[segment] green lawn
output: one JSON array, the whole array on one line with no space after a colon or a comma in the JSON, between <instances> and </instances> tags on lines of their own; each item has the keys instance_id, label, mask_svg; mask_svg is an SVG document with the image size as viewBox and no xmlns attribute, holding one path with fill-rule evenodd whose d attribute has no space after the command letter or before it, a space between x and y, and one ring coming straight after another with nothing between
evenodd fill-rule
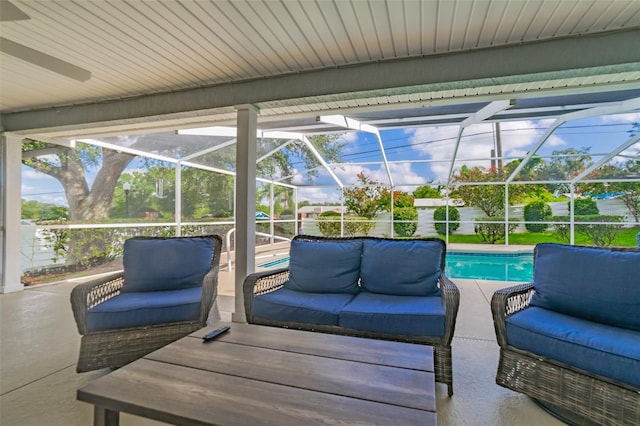
<instances>
[{"instance_id":1,"label":"green lawn","mask_svg":"<svg viewBox=\"0 0 640 426\"><path fill-rule=\"evenodd\" d=\"M543 232L537 233L525 232L523 233L512 233L509 237L509 244L516 245L533 245L544 242L559 243L566 243L555 236L554 232ZM636 234L640 232L640 228L631 228L621 230L613 242L612 246L631 247L636 247ZM452 234L449 237L449 243L483 244L483 243L477 235L473 234L466 234L462 235ZM585 235L581 233L575 233L575 245L593 245L590 239ZM496 244L503 244L503 241Z\"/></svg>"}]
</instances>

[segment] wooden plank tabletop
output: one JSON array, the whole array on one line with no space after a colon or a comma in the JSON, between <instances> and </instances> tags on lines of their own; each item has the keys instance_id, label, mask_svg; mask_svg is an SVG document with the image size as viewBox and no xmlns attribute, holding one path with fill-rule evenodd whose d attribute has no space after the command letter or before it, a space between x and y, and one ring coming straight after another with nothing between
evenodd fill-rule
<instances>
[{"instance_id":1,"label":"wooden plank tabletop","mask_svg":"<svg viewBox=\"0 0 640 426\"><path fill-rule=\"evenodd\" d=\"M426 346L380 341L233 323L230 331L213 342L203 343L200 338L209 328L197 332L78 389L78 399L96 405L98 413L121 411L170 423L184 425L218 424L223 425L343 424L356 425L436 425L435 387L432 369L432 349ZM392 367L399 362L403 367Z\"/></svg>"},{"instance_id":2,"label":"wooden plank tabletop","mask_svg":"<svg viewBox=\"0 0 640 426\"><path fill-rule=\"evenodd\" d=\"M241 323L220 323L211 327L207 327L192 333L191 337L200 338L213 329L223 325L231 325L231 331L219 337L215 341L221 341L306 354L316 355L360 362L387 365L433 372L433 349L429 346L415 344L328 334L273 327L259 326ZM355 344L358 348L357 352L353 350Z\"/></svg>"}]
</instances>

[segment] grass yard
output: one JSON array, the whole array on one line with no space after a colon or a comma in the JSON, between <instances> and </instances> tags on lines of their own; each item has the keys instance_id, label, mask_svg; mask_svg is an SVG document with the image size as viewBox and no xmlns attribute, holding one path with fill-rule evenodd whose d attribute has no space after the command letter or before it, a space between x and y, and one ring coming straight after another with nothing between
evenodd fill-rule
<instances>
[{"instance_id":1,"label":"grass yard","mask_svg":"<svg viewBox=\"0 0 640 426\"><path fill-rule=\"evenodd\" d=\"M558 238L554 232L542 232L538 233L524 232L522 233L511 233L509 236L509 244L516 245L533 245L544 242L559 243L567 243ZM640 228L628 228L620 231L614 240L612 246L631 247L636 247L636 234L640 232ZM484 244L476 234L466 234L462 235L452 234L449 237L449 243ZM575 245L593 245L590 239L584 234L576 232L575 239ZM497 244L505 243L503 241Z\"/></svg>"}]
</instances>

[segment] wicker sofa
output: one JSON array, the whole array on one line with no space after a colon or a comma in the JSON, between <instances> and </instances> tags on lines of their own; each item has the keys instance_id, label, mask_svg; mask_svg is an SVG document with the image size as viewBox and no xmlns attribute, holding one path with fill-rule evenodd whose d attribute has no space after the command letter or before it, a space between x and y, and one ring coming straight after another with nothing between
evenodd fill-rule
<instances>
[{"instance_id":1,"label":"wicker sofa","mask_svg":"<svg viewBox=\"0 0 640 426\"><path fill-rule=\"evenodd\" d=\"M124 271L115 272L74 287L70 296L73 313L79 333L82 337L76 370L80 373L105 368L118 368L195 331L220 318L216 301L219 265L222 240L218 235L188 237L135 237L125 241L123 261Z\"/></svg>"},{"instance_id":2,"label":"wicker sofa","mask_svg":"<svg viewBox=\"0 0 640 426\"><path fill-rule=\"evenodd\" d=\"M491 305L495 329L500 350L500 358L496 380L500 385L525 394L544 404L603 425L640 425L640 249L585 247L554 244L538 244L534 252L534 282L499 290L493 295Z\"/></svg>"},{"instance_id":3,"label":"wicker sofa","mask_svg":"<svg viewBox=\"0 0 640 426\"><path fill-rule=\"evenodd\" d=\"M451 346L459 303L459 290L444 274L446 244L441 239L421 239L401 240L367 237L343 238L329 238L309 236L296 236L291 243L289 267L250 275L244 282L244 301L247 322L257 324L424 344L433 346L436 381L447 384L449 396L453 394Z\"/></svg>"}]
</instances>

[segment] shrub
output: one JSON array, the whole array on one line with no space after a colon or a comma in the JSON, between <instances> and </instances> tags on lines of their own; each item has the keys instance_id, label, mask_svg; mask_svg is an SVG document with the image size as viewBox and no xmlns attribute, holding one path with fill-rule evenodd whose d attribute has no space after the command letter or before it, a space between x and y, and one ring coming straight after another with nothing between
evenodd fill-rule
<instances>
[{"instance_id":1,"label":"shrub","mask_svg":"<svg viewBox=\"0 0 640 426\"><path fill-rule=\"evenodd\" d=\"M541 222L548 221L552 214L551 207L546 203L542 201L535 201L528 204L524 207L525 228L530 232L543 232L547 230L549 226L548 224L540 223L530 223L533 222Z\"/></svg>"},{"instance_id":2,"label":"shrub","mask_svg":"<svg viewBox=\"0 0 640 426\"><path fill-rule=\"evenodd\" d=\"M339 236L341 227L340 222L341 213L332 211L328 211L320 214L317 220L317 224L319 229L323 236L332 237Z\"/></svg>"},{"instance_id":3,"label":"shrub","mask_svg":"<svg viewBox=\"0 0 640 426\"><path fill-rule=\"evenodd\" d=\"M552 216L550 221L557 222L553 226L554 232L559 240L565 243L570 243L570 224L568 223L570 220L570 216Z\"/></svg>"},{"instance_id":4,"label":"shrub","mask_svg":"<svg viewBox=\"0 0 640 426\"><path fill-rule=\"evenodd\" d=\"M442 235L446 235L446 206L442 206L435 209L433 216L435 222L434 226L438 234ZM449 206L449 233L451 233L459 228L460 222L460 214L458 209L454 206Z\"/></svg>"},{"instance_id":5,"label":"shrub","mask_svg":"<svg viewBox=\"0 0 640 426\"><path fill-rule=\"evenodd\" d=\"M612 223L600 223L584 224L575 224L576 230L585 234L589 237L596 246L610 246L617 235L622 228L622 224ZM611 215L588 215L579 217L582 222L623 222L624 218L623 216Z\"/></svg>"},{"instance_id":6,"label":"shrub","mask_svg":"<svg viewBox=\"0 0 640 426\"><path fill-rule=\"evenodd\" d=\"M590 198L579 198L574 200L574 209L575 207L574 216L598 215L599 213L596 201ZM569 210L570 208L570 202L568 202Z\"/></svg>"},{"instance_id":7,"label":"shrub","mask_svg":"<svg viewBox=\"0 0 640 426\"><path fill-rule=\"evenodd\" d=\"M393 224L394 230L397 235L405 237L411 236L417 231L417 225L418 213L416 207L400 207L394 209L393 216L394 223Z\"/></svg>"},{"instance_id":8,"label":"shrub","mask_svg":"<svg viewBox=\"0 0 640 426\"><path fill-rule=\"evenodd\" d=\"M344 223L344 236L355 236L362 235L367 236L376 224L368 218L360 216L346 216ZM339 222L338 225L339 228Z\"/></svg>"},{"instance_id":9,"label":"shrub","mask_svg":"<svg viewBox=\"0 0 640 426\"><path fill-rule=\"evenodd\" d=\"M476 223L474 227L475 232L482 241L489 244L493 244L505 238L505 217L482 217L475 219ZM509 223L509 232L513 231L517 228L517 224Z\"/></svg>"}]
</instances>

